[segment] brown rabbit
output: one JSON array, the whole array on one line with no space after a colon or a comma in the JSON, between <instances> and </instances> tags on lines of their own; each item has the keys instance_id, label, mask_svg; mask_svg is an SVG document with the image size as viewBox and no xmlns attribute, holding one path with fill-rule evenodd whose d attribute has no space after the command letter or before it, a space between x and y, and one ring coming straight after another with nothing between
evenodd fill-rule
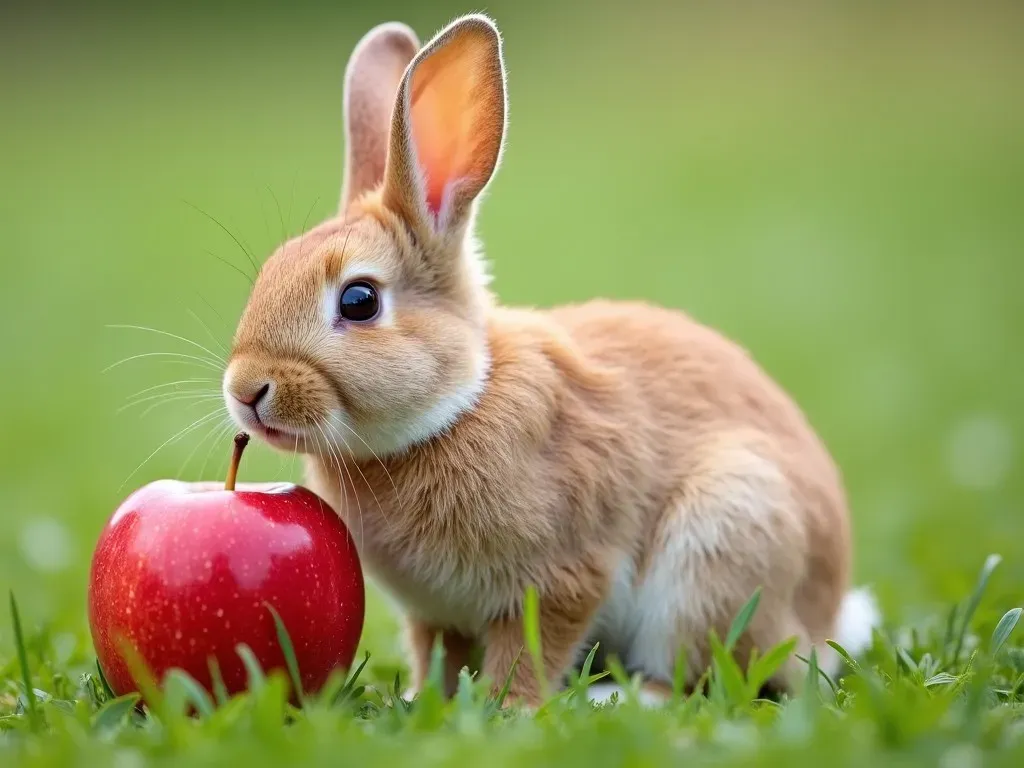
<instances>
[{"instance_id":1,"label":"brown rabbit","mask_svg":"<svg viewBox=\"0 0 1024 768\"><path fill-rule=\"evenodd\" d=\"M284 245L264 264L239 325L224 383L226 402L237 422L279 448L305 453L309 485L333 505L351 527L369 576L396 598L405 615L415 685L422 683L435 637L443 637L449 689L474 649L482 649L482 671L496 684L503 682L523 644L522 598L529 585L538 590L543 654L548 682L557 687L580 653L598 642L657 690L670 682L680 650L685 650L691 685L709 663L708 633L724 636L736 613L759 586L763 591L759 609L736 648L741 657L795 636L804 654L815 645L826 669L838 662L823 640L835 637L854 653L865 646L878 615L867 591L848 592L851 546L844 492L836 468L800 411L741 348L678 312L636 303L595 302L543 312L498 306L472 232L476 207L501 158L506 122L505 76L500 35L489 18L473 14L453 22L421 49L411 29L394 23L375 28L360 41L347 67L345 95L346 166L339 215ZM542 693L531 664L523 663L512 677L511 699L536 706ZM798 665L782 668L773 684L791 688Z\"/></svg>"}]
</instances>

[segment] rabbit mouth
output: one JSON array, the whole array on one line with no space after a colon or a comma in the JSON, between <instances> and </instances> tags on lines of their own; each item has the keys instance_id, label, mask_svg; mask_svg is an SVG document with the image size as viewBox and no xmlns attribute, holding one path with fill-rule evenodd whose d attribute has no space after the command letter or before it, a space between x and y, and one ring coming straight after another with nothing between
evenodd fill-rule
<instances>
[{"instance_id":1,"label":"rabbit mouth","mask_svg":"<svg viewBox=\"0 0 1024 768\"><path fill-rule=\"evenodd\" d=\"M293 449L302 438L297 434L291 434L285 431L260 424L257 426L257 430L262 438L267 442L276 447L282 448Z\"/></svg>"},{"instance_id":2,"label":"rabbit mouth","mask_svg":"<svg viewBox=\"0 0 1024 768\"><path fill-rule=\"evenodd\" d=\"M307 443L305 436L297 431L289 430L274 426L269 426L258 417L254 415L254 417L239 419L242 427L251 432L273 447L282 450L303 452Z\"/></svg>"}]
</instances>

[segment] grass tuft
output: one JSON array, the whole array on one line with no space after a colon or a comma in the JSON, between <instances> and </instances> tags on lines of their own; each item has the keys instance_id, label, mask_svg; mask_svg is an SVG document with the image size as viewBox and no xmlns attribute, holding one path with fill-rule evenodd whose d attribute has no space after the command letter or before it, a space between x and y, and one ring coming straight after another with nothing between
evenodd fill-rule
<instances>
[{"instance_id":1,"label":"grass tuft","mask_svg":"<svg viewBox=\"0 0 1024 768\"><path fill-rule=\"evenodd\" d=\"M28 660L28 656L16 599L13 590L9 594L9 601L11 618L17 654L19 663L30 726L33 731L38 731L42 726L41 717L37 704L35 690L32 684L32 678Z\"/></svg>"},{"instance_id":2,"label":"grass tuft","mask_svg":"<svg viewBox=\"0 0 1024 768\"><path fill-rule=\"evenodd\" d=\"M342 759L362 765L390 765L410 755L425 764L552 764L575 768L595 764L632 764L801 765L877 763L926 766L966 764L1019 764L1024 751L1024 651L1014 633L1023 612L1018 606L995 614L979 611L996 559L987 560L972 591L955 612L943 610L933 620L876 634L872 647L855 658L836 641L827 644L843 661L843 671L833 676L820 666L819 648L799 656L795 636L742 660L735 653L758 608L759 592L739 611L723 641L710 633L711 658L697 680L691 680L692 659L679 654L670 701L654 709L641 706L640 683L608 649L593 645L562 691L549 690L535 714L505 706L515 670L528 652L535 666L542 653L536 594L526 597L523 647L498 693L466 667L460 671L453 698L445 698L444 645L435 643L425 684L414 701L403 699L403 670L364 656L352 670L337 670L320 692L304 695L302 708L289 706L289 691L298 674L298 663L266 673L248 646L236 648L247 672L247 690L229 697L216 662L210 659L213 696L183 670L170 669L159 683L128 643L121 650L142 692L115 698L92 657L81 652L56 663L49 630L26 634L13 599L11 615L16 654L0 668L0 763L36 768L63 762L66 755L88 753L90 764L120 764L123 760L208 764L246 763L249 768L271 768L283 763L320 764ZM762 698L765 688L802 661L805 669L799 690L775 699ZM625 692L606 706L592 706L588 697L591 684L608 674ZM275 620L286 661L295 653L282 622ZM600 650L607 669L595 671Z\"/></svg>"}]
</instances>

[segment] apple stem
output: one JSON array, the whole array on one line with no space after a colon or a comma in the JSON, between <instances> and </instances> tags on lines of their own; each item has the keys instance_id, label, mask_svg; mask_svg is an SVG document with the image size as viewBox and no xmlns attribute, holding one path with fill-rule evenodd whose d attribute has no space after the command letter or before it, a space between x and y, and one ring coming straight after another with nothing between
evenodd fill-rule
<instances>
[{"instance_id":1,"label":"apple stem","mask_svg":"<svg viewBox=\"0 0 1024 768\"><path fill-rule=\"evenodd\" d=\"M250 436L243 431L236 434L234 438L234 446L232 455L225 484L225 490L230 491L235 491L238 469L242 454L250 440Z\"/></svg>"}]
</instances>

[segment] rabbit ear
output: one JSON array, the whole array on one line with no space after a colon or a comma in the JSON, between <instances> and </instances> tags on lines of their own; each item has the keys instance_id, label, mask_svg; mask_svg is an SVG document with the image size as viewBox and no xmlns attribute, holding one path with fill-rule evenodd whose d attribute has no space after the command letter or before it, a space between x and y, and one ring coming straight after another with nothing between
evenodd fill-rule
<instances>
[{"instance_id":1,"label":"rabbit ear","mask_svg":"<svg viewBox=\"0 0 1024 768\"><path fill-rule=\"evenodd\" d=\"M470 218L474 202L487 185L500 161L506 122L505 74L500 36L492 21L482 15L461 17L443 30L420 51L407 69L397 94L391 129L383 196L384 204L421 232L445 235L460 231Z\"/></svg>"},{"instance_id":2,"label":"rabbit ear","mask_svg":"<svg viewBox=\"0 0 1024 768\"><path fill-rule=\"evenodd\" d=\"M387 23L376 26L359 41L350 58L345 73L344 96L345 162L340 209L343 215L355 198L378 185L383 180L387 154L388 137L396 95L404 73L419 48L419 42L414 32L403 23Z\"/></svg>"}]
</instances>

